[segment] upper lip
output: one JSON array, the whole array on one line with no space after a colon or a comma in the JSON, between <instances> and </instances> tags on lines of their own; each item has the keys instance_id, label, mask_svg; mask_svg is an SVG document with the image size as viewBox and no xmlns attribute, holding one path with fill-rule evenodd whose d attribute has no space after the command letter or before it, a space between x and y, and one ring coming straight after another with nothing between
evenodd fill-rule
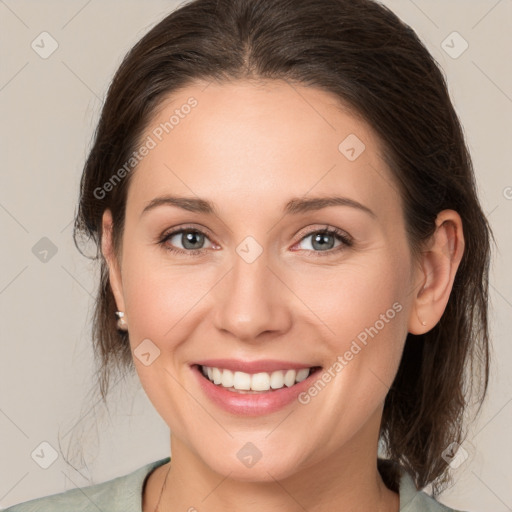
<instances>
[{"instance_id":1,"label":"upper lip","mask_svg":"<svg viewBox=\"0 0 512 512\"><path fill-rule=\"evenodd\" d=\"M273 360L264 360L248 361L232 359L210 359L193 362L193 364L202 366L213 367L235 371L239 371L251 374L263 372L269 373L274 371L281 370L294 369L311 368L319 365L305 364L293 361Z\"/></svg>"}]
</instances>

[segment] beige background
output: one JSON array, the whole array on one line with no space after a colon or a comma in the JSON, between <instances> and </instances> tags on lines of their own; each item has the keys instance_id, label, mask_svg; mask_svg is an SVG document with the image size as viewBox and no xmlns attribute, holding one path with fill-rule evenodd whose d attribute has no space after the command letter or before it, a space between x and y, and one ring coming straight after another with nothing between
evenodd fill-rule
<instances>
[{"instance_id":1,"label":"beige background","mask_svg":"<svg viewBox=\"0 0 512 512\"><path fill-rule=\"evenodd\" d=\"M145 32L178 4L172 1L56 1L0 0L1 67L0 72L1 161L0 220L2 243L0 266L1 355L0 360L0 507L126 474L146 463L169 455L168 429L142 391L137 377L115 387L109 415L102 405L89 403L87 393L94 384L92 352L89 339L91 306L97 277L93 265L76 251L71 236L81 170L109 81L125 53ZM512 238L510 229L512 210L511 142L512 76L510 65L512 6L511 0L387 0L383 2L415 29L446 72L452 97L462 121L473 156L482 204L500 244L491 275L491 321L495 358L489 398L464 447L470 457L454 471L456 484L440 498L448 505L465 510L502 512L512 510L510 478L512 462L512 381L511 376L512 284ZM47 469L42 469L30 455L45 441L58 452L58 459ZM442 42L456 30L470 46L455 60L442 49ZM44 60L30 46L46 30L58 43L57 51ZM34 255L33 246L46 236L58 251L44 262ZM79 440L83 449L83 461L76 449ZM461 48L461 40L453 42L454 51Z\"/></svg>"}]
</instances>

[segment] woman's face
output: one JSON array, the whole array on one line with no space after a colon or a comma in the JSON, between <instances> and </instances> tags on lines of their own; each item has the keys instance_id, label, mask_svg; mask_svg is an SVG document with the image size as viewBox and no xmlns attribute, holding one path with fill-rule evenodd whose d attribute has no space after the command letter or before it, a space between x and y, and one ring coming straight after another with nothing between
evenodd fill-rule
<instances>
[{"instance_id":1,"label":"woman's face","mask_svg":"<svg viewBox=\"0 0 512 512\"><path fill-rule=\"evenodd\" d=\"M303 469L351 454L374 456L384 400L397 370L413 312L412 306L419 280L408 248L400 194L379 153L379 140L367 124L340 109L332 95L319 90L272 80L264 85L245 82L189 86L166 100L148 126L141 141L147 146L129 185L119 272L111 266L111 277L118 308L125 311L136 368L147 395L172 432L173 443L179 444L197 463L241 480L281 479ZM240 393L209 382L196 365L202 363L239 372L237 383L281 386L277 369L290 379L284 388L256 393ZM322 367L298 384L292 385L294 373L289 369ZM232 385L229 373L219 372L227 386ZM263 366L243 366L243 362L263 362ZM181 198L181 205L160 198Z\"/></svg>"}]
</instances>

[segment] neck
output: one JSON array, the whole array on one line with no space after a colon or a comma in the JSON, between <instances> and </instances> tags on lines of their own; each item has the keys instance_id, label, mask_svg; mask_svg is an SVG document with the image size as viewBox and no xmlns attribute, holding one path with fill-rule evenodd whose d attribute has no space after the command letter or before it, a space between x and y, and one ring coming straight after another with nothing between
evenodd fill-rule
<instances>
[{"instance_id":1,"label":"neck","mask_svg":"<svg viewBox=\"0 0 512 512\"><path fill-rule=\"evenodd\" d=\"M289 512L300 510L311 512L375 510L381 512L397 512L399 508L399 496L386 487L377 468L377 443L367 443L363 436L360 443L353 439L348 447L333 453L327 458L303 468L285 479L277 480L269 475L268 481L240 481L215 472L208 466L178 438L171 435L172 457L171 466L162 466L158 477L153 484L151 494L145 501L144 512L154 512L164 481L165 485L158 508L158 512L198 511L207 509L212 512L258 512L262 510Z\"/></svg>"}]
</instances>

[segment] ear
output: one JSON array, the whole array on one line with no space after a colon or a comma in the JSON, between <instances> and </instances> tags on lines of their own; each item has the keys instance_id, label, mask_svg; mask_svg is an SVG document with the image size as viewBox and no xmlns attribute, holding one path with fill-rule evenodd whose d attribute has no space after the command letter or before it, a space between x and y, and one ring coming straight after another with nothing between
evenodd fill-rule
<instances>
[{"instance_id":1,"label":"ear","mask_svg":"<svg viewBox=\"0 0 512 512\"><path fill-rule=\"evenodd\" d=\"M458 213L452 210L444 210L436 217L436 230L430 239L426 249L422 252L420 265L416 273L415 286L413 290L414 300L409 317L408 332L415 334L422 334L432 329L440 319L445 310L452 288L456 273L464 252L464 242L462 222ZM427 324L423 326L422 321Z\"/></svg>"},{"instance_id":2,"label":"ear","mask_svg":"<svg viewBox=\"0 0 512 512\"><path fill-rule=\"evenodd\" d=\"M118 311L125 311L125 306L123 294L122 282L120 265L115 254L113 246L112 233L113 223L111 211L107 209L103 212L102 223L102 233L101 246L103 255L107 263L109 271L109 279L116 303Z\"/></svg>"}]
</instances>

